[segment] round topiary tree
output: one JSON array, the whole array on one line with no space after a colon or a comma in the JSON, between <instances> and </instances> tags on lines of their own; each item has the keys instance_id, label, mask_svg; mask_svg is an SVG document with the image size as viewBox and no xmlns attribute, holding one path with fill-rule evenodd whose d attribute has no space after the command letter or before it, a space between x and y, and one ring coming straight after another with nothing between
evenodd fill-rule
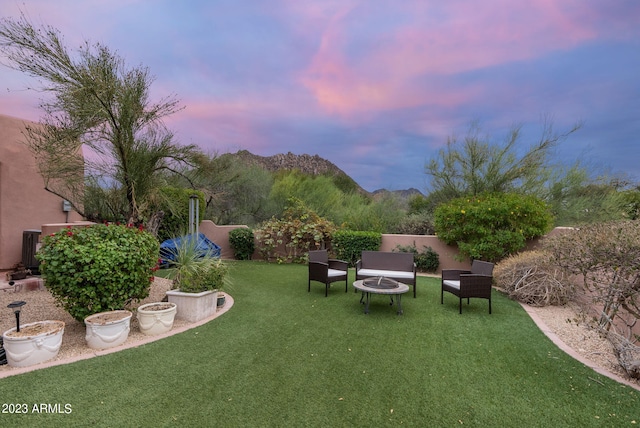
<instances>
[{"instance_id":1,"label":"round topiary tree","mask_svg":"<svg viewBox=\"0 0 640 428\"><path fill-rule=\"evenodd\" d=\"M72 317L79 321L92 314L100 312L121 309L129 302L147 297L154 272L158 265L159 246L158 241L141 227L137 228L121 225L96 224L89 227L68 228L44 237L42 247L36 256L41 263L40 269L45 279L45 284L56 300L57 304L64 308Z\"/></svg>"}]
</instances>

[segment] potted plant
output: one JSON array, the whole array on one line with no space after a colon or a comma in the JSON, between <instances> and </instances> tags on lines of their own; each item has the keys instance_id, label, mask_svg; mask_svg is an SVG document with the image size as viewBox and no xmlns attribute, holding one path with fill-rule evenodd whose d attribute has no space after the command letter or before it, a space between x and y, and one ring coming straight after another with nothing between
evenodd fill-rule
<instances>
[{"instance_id":1,"label":"potted plant","mask_svg":"<svg viewBox=\"0 0 640 428\"><path fill-rule=\"evenodd\" d=\"M175 289L167 291L168 301L177 304L176 317L192 322L207 318L216 312L218 292L222 290L226 281L227 267L207 244L208 240L202 241L204 236L194 235L183 237L175 247L164 254L164 259L173 270L170 276L174 282Z\"/></svg>"},{"instance_id":2,"label":"potted plant","mask_svg":"<svg viewBox=\"0 0 640 428\"><path fill-rule=\"evenodd\" d=\"M136 310L137 317L140 331L144 334L149 335L157 335L165 333L172 329L177 309L177 305L172 302L157 302L153 303L149 303L139 306Z\"/></svg>"},{"instance_id":3,"label":"potted plant","mask_svg":"<svg viewBox=\"0 0 640 428\"><path fill-rule=\"evenodd\" d=\"M141 227L118 225L97 224L87 227L67 228L45 237L41 248L36 256L41 262L40 269L45 281L45 285L59 304L76 320L86 322L88 346L102 348L108 344L115 346L123 342L128 335L131 312L122 310L130 303L147 297L154 272L158 267L159 244L155 238ZM114 327L119 322L123 323L115 340L115 331L109 330L102 339L93 339L104 329L95 327L97 325ZM114 312L107 316L105 312Z\"/></svg>"}]
</instances>

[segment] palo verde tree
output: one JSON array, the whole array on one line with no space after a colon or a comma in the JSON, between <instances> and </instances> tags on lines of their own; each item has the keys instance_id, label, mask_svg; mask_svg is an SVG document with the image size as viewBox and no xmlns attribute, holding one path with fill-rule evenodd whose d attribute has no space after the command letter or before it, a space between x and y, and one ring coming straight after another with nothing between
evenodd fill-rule
<instances>
[{"instance_id":1,"label":"palo verde tree","mask_svg":"<svg viewBox=\"0 0 640 428\"><path fill-rule=\"evenodd\" d=\"M178 101L170 96L154 103L150 99L150 86L154 80L146 67L128 68L119 55L100 43L90 44L86 40L76 52L70 52L64 44L59 31L49 26L35 28L24 14L18 19L1 19L0 24L0 50L8 61L8 66L36 78L40 84L39 90L52 95L52 99L42 101L40 106L44 113L39 125L26 127L26 142L34 154L47 190L69 201L78 212L84 215L84 185L86 180L93 186L121 193L126 200L124 217L132 224L140 222L149 199L159 187L162 172L177 171L180 165L191 161L197 151L195 146L180 146L174 143L172 133L163 125L163 118L179 110ZM83 144L91 154L83 158L80 151Z\"/></svg>"},{"instance_id":2,"label":"palo verde tree","mask_svg":"<svg viewBox=\"0 0 640 428\"><path fill-rule=\"evenodd\" d=\"M475 196L485 193L515 192L542 196L545 185L549 177L549 160L553 150L563 139L580 128L579 123L563 134L556 133L549 122L545 121L540 139L520 155L517 150L522 146L521 126L515 126L510 129L504 143L497 143L487 136L481 136L479 124L472 124L465 138L461 141L453 137L449 138L445 147L425 165L425 172L431 179L430 205L433 209L440 203L463 196Z\"/></svg>"}]
</instances>

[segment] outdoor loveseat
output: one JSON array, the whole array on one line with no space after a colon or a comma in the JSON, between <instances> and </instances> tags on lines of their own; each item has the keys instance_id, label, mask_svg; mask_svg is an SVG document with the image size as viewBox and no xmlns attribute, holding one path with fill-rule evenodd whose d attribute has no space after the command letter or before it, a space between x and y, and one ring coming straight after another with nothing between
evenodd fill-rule
<instances>
[{"instance_id":1,"label":"outdoor loveseat","mask_svg":"<svg viewBox=\"0 0 640 428\"><path fill-rule=\"evenodd\" d=\"M362 251L360 260L356 262L356 280L360 280L372 277L386 277L408 285L412 285L414 298L416 297L416 267L413 253L397 252Z\"/></svg>"}]
</instances>

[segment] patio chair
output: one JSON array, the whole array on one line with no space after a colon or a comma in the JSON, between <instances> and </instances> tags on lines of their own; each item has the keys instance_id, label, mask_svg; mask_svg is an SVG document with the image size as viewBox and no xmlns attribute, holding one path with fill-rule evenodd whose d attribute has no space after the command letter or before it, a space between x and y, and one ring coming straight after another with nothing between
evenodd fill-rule
<instances>
[{"instance_id":1,"label":"patio chair","mask_svg":"<svg viewBox=\"0 0 640 428\"><path fill-rule=\"evenodd\" d=\"M492 273L494 264L489 262L474 260L470 271L465 270L449 269L442 271L441 294L441 304L444 304L444 292L446 291L455 295L459 298L459 313L462 314L462 299L466 297L468 305L470 298L481 298L488 299L489 303L489 314L491 314L491 310Z\"/></svg>"},{"instance_id":2,"label":"patio chair","mask_svg":"<svg viewBox=\"0 0 640 428\"><path fill-rule=\"evenodd\" d=\"M348 289L347 276L348 278L348 263L344 261L328 258L328 254L326 250L315 250L313 251L309 251L308 274L308 291L310 293L311 281L317 281L325 284L325 297L328 296L328 291L330 283L345 280L345 293Z\"/></svg>"}]
</instances>

